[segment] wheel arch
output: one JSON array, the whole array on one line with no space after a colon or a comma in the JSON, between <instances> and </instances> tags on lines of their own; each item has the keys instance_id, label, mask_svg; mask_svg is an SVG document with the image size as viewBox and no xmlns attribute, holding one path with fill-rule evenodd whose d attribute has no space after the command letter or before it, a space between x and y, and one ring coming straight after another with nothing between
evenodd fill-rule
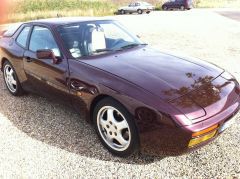
<instances>
[{"instance_id":1,"label":"wheel arch","mask_svg":"<svg viewBox=\"0 0 240 179\"><path fill-rule=\"evenodd\" d=\"M100 94L94 98L90 104L89 113L89 120L92 124L93 120L93 113L94 109L98 103L99 102L102 100L106 98L110 98L115 101L119 103L129 112L130 112L127 107L128 106L126 106L120 101L114 97L106 94Z\"/></svg>"},{"instance_id":2,"label":"wheel arch","mask_svg":"<svg viewBox=\"0 0 240 179\"><path fill-rule=\"evenodd\" d=\"M97 96L91 101L89 111L89 120L92 124L93 120L93 113L95 106L96 108L97 103L104 99L105 98L113 98L115 100L114 98L108 95L104 94L101 94Z\"/></svg>"},{"instance_id":3,"label":"wheel arch","mask_svg":"<svg viewBox=\"0 0 240 179\"><path fill-rule=\"evenodd\" d=\"M10 62L9 61L7 58L3 57L1 60L0 66L1 64L0 69L2 72L3 70L3 66L6 61Z\"/></svg>"}]
</instances>

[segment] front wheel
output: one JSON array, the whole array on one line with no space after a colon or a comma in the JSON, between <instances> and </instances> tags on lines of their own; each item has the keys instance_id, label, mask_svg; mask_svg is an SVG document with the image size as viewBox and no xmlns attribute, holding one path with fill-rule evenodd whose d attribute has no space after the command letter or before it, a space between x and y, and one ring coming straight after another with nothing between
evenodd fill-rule
<instances>
[{"instance_id":1,"label":"front wheel","mask_svg":"<svg viewBox=\"0 0 240 179\"><path fill-rule=\"evenodd\" d=\"M4 81L8 90L12 95L16 96L20 96L24 94L24 92L18 79L16 72L13 67L10 63L11 62L6 61L3 66L3 71Z\"/></svg>"},{"instance_id":2,"label":"front wheel","mask_svg":"<svg viewBox=\"0 0 240 179\"><path fill-rule=\"evenodd\" d=\"M126 14L125 10L120 10L120 14L122 15Z\"/></svg>"},{"instance_id":3,"label":"front wheel","mask_svg":"<svg viewBox=\"0 0 240 179\"><path fill-rule=\"evenodd\" d=\"M131 155L137 151L139 146L138 134L133 118L130 113L126 110L124 106L119 103L111 98L105 98L97 104L94 110L93 116L94 124L96 131L102 143L109 151L115 155L122 157L126 157Z\"/></svg>"},{"instance_id":4,"label":"front wheel","mask_svg":"<svg viewBox=\"0 0 240 179\"><path fill-rule=\"evenodd\" d=\"M138 9L137 12L139 14L143 14L143 10L142 9Z\"/></svg>"},{"instance_id":5,"label":"front wheel","mask_svg":"<svg viewBox=\"0 0 240 179\"><path fill-rule=\"evenodd\" d=\"M162 8L165 12L166 10L167 12L168 8L167 6L163 6Z\"/></svg>"}]
</instances>

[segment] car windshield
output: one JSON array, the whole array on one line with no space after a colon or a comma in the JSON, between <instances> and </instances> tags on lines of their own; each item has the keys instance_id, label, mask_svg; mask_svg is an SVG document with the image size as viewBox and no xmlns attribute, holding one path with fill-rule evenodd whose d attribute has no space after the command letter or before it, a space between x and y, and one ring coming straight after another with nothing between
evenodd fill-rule
<instances>
[{"instance_id":1,"label":"car windshield","mask_svg":"<svg viewBox=\"0 0 240 179\"><path fill-rule=\"evenodd\" d=\"M71 53L72 57L77 58L84 56L88 56L95 55L103 53L109 53L117 51L135 47L144 44L136 36L131 34L116 21L93 21L89 22L83 22L76 24L66 25L58 27L58 31L63 41L65 48Z\"/></svg>"}]
</instances>

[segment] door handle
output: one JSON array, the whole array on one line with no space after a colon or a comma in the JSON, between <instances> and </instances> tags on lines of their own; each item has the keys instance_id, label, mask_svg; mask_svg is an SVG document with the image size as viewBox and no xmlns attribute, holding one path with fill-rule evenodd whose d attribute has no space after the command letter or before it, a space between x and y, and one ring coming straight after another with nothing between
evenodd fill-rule
<instances>
[{"instance_id":1,"label":"door handle","mask_svg":"<svg viewBox=\"0 0 240 179\"><path fill-rule=\"evenodd\" d=\"M25 60L28 62L32 62L33 60L29 57L24 57L24 61Z\"/></svg>"}]
</instances>

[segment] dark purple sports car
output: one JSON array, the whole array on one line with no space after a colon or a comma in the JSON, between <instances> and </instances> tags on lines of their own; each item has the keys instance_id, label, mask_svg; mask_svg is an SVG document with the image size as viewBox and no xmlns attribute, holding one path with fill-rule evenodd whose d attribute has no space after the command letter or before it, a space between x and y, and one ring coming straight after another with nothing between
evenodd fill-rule
<instances>
[{"instance_id":1,"label":"dark purple sports car","mask_svg":"<svg viewBox=\"0 0 240 179\"><path fill-rule=\"evenodd\" d=\"M35 21L17 25L4 33L0 40L0 65L7 88L12 95L19 96L27 92L32 92L63 101L66 105L70 104L78 111L86 111L88 121L92 122L101 141L108 150L117 156L126 157L137 151L141 151L149 154L176 155L195 149L213 140L234 122L234 116L240 108L240 91L239 84L233 76L219 67L197 59L182 58L154 50L130 33L121 25L113 20L82 18L60 18Z\"/></svg>"}]
</instances>

